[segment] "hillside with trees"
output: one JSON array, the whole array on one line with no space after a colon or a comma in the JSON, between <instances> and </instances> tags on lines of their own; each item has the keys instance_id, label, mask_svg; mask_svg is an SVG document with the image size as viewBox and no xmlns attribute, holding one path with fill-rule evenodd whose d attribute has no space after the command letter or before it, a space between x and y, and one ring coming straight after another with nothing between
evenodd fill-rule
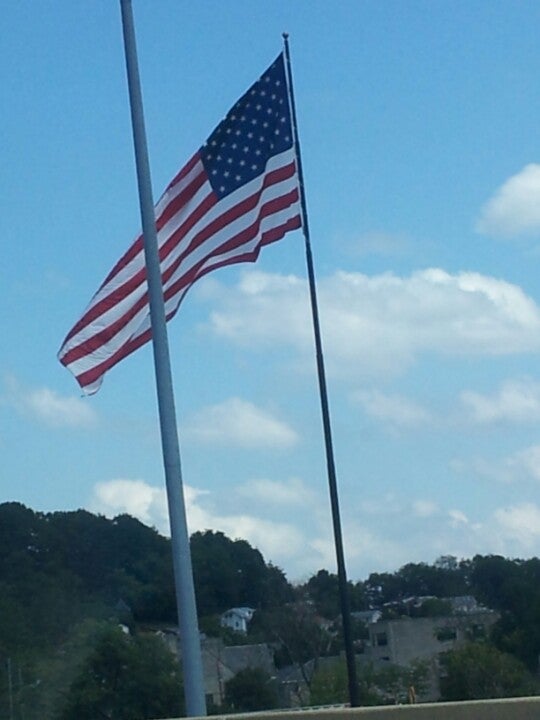
<instances>
[{"instance_id":1,"label":"hillside with trees","mask_svg":"<svg viewBox=\"0 0 540 720\"><path fill-rule=\"evenodd\" d=\"M17 503L0 503L0 717L14 720L78 720L87 717L120 717L118 703L130 708L130 718L173 716L182 711L181 680L176 659L155 632L176 623L170 540L126 514L110 520L86 511L39 513ZM380 608L384 618L444 615L449 612L446 598L469 595L500 614L490 635L444 657L446 677L442 696L455 699L536 692L540 646L540 559L508 559L497 556L477 556L467 561L445 556L432 564L410 563L392 573L372 573L367 579L349 583L352 611ZM292 586L281 569L266 562L260 552L243 539L230 539L220 532L206 531L193 534L191 546L200 624L206 635L220 637L225 644L270 643L277 668L296 667L317 702L338 702L346 698L343 668L322 663L322 659L337 656L343 647L336 576L322 568L303 584ZM268 707L277 703L276 694L259 672L244 672L225 690L230 709L248 708L265 696ZM411 677L397 667L382 673L363 671L365 703L403 698ZM232 607L252 607L256 612L245 637L220 626L219 616ZM354 624L355 639L366 638L366 627L360 622ZM424 600L411 605L410 597Z\"/></svg>"}]
</instances>

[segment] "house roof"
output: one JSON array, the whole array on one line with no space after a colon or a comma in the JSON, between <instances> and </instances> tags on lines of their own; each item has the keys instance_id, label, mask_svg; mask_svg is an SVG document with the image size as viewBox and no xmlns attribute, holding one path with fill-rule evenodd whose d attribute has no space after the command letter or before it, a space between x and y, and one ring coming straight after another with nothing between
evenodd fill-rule
<instances>
[{"instance_id":1,"label":"house roof","mask_svg":"<svg viewBox=\"0 0 540 720\"><path fill-rule=\"evenodd\" d=\"M253 608L245 607L235 607L237 608L232 608L226 611L222 615L222 617L231 615L235 615L246 620L250 620L253 615L255 611Z\"/></svg>"}]
</instances>

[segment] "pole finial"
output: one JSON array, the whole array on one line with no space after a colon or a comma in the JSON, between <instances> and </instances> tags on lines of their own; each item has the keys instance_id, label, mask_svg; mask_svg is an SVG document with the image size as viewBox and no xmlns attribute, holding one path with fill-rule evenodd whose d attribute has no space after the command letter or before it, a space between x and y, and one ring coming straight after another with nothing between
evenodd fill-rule
<instances>
[{"instance_id":1,"label":"pole finial","mask_svg":"<svg viewBox=\"0 0 540 720\"><path fill-rule=\"evenodd\" d=\"M288 40L289 36L289 34L288 32L284 32L283 31L282 36L285 41Z\"/></svg>"}]
</instances>

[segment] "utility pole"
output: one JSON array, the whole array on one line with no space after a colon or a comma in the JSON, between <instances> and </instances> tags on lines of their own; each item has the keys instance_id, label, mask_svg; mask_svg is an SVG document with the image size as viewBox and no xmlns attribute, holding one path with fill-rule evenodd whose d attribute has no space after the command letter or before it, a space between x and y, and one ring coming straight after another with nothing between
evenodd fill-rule
<instances>
[{"instance_id":1,"label":"utility pole","mask_svg":"<svg viewBox=\"0 0 540 720\"><path fill-rule=\"evenodd\" d=\"M8 657L6 663L7 668L8 684L9 711L9 716L10 720L14 720L14 714L13 691L12 673L11 662L11 658Z\"/></svg>"}]
</instances>

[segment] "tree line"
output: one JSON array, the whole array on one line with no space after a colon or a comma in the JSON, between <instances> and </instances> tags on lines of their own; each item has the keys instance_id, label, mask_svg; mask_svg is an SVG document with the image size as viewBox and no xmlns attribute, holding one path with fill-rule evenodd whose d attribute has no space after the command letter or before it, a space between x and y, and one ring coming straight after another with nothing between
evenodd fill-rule
<instances>
[{"instance_id":1,"label":"tree line","mask_svg":"<svg viewBox=\"0 0 540 720\"><path fill-rule=\"evenodd\" d=\"M170 541L129 515L121 515L111 520L85 511L40 513L17 503L0 503L0 718L68 720L87 717L119 717L115 703L135 697L138 706L129 706L132 719L180 714L182 707L178 666L164 645L154 634L160 627L177 623ZM465 649L469 654L445 657L447 681L443 691L449 699L534 691L533 675L537 674L540 649L540 559L523 560L479 555L462 561L448 555L432 563L410 563L391 573L371 573L366 579L348 583L352 611L381 607L385 617L398 617L402 614L447 614L444 598L467 594L500 614L490 637ZM201 629L208 635L220 635L225 643L268 642L274 647L276 666L297 665L316 699L334 701L343 695L345 685L340 668L325 676L318 659L337 655L343 647L339 620L338 577L322 568L304 583L291 584L281 569L265 561L261 553L244 540L232 540L220 532L206 531L193 534L191 548ZM248 672L228 688L229 706L234 709L260 709L246 706L248 696L272 704L269 680ZM388 701L390 685L396 698L401 697L409 680L396 668L383 678L364 672L366 703ZM247 606L257 609L246 639L220 627L218 616L230 607ZM490 668L488 675L496 679L489 686L480 677L472 687L473 669L483 665ZM431 599L412 609L406 602L412 595ZM357 622L354 628L357 640L365 637L366 627ZM153 677L154 687L148 688L142 678Z\"/></svg>"}]
</instances>

